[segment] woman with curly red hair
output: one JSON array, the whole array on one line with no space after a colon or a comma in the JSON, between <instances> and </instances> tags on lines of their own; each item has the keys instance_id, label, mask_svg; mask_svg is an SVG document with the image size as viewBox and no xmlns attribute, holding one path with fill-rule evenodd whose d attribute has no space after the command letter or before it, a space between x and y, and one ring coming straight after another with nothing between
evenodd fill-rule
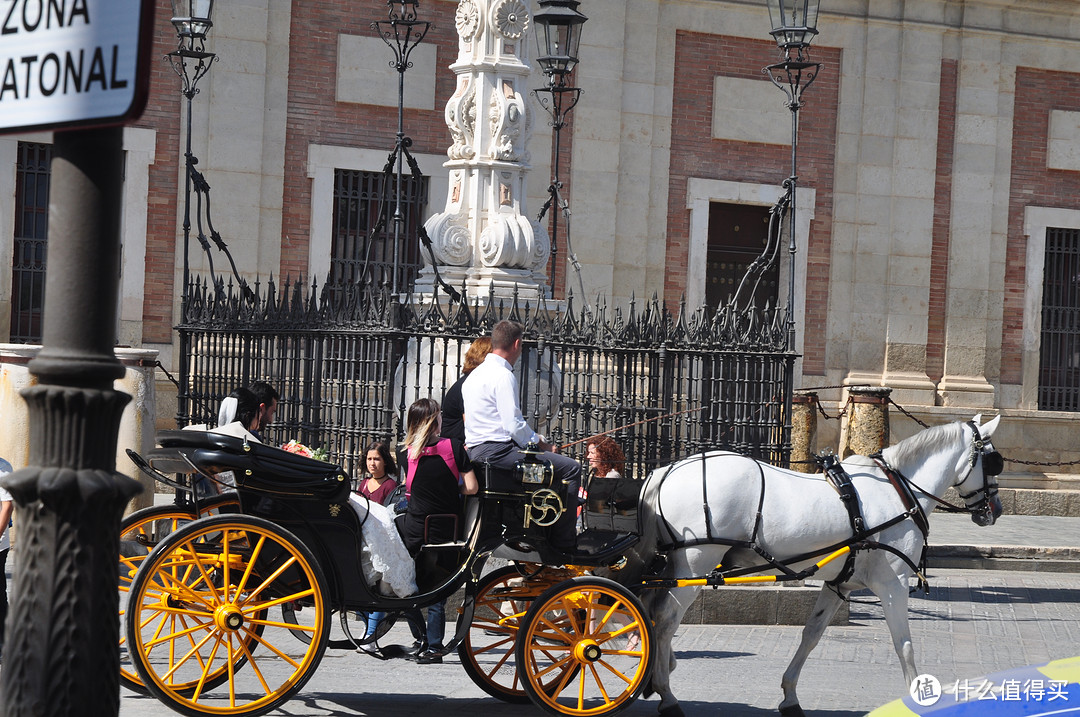
<instances>
[{"instance_id":1,"label":"woman with curly red hair","mask_svg":"<svg viewBox=\"0 0 1080 717\"><path fill-rule=\"evenodd\" d=\"M625 469L625 455L617 442L609 436L601 435L590 439L587 443L587 455L591 475L612 478L619 478Z\"/></svg>"}]
</instances>

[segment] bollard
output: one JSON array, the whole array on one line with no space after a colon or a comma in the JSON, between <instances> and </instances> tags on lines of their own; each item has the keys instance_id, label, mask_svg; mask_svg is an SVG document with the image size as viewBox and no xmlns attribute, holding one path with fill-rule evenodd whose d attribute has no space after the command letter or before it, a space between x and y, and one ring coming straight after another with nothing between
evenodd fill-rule
<instances>
[{"instance_id":1,"label":"bollard","mask_svg":"<svg viewBox=\"0 0 1080 717\"><path fill-rule=\"evenodd\" d=\"M814 392L796 392L792 399L792 421L790 467L794 470L809 473L820 472L814 457L817 451L817 429L818 395Z\"/></svg>"},{"instance_id":2,"label":"bollard","mask_svg":"<svg viewBox=\"0 0 1080 717\"><path fill-rule=\"evenodd\" d=\"M842 459L852 455L870 455L881 450L889 444L889 430L888 407L891 388L885 387L854 386L849 388L849 399L845 427L842 431L839 451Z\"/></svg>"}]
</instances>

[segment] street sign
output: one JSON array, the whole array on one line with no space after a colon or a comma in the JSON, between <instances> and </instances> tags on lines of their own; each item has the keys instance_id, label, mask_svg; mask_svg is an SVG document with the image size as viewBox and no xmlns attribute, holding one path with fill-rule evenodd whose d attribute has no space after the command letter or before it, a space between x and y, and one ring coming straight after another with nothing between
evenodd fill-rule
<instances>
[{"instance_id":1,"label":"street sign","mask_svg":"<svg viewBox=\"0 0 1080 717\"><path fill-rule=\"evenodd\" d=\"M154 0L0 0L0 132L116 124L138 117L145 106L149 82L149 58L152 43Z\"/></svg>"}]
</instances>

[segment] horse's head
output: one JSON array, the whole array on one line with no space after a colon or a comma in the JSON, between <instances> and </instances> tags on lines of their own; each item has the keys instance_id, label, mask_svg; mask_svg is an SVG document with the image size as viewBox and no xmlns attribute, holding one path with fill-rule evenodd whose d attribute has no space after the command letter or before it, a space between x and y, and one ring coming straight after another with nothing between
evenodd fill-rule
<instances>
[{"instance_id":1,"label":"horse's head","mask_svg":"<svg viewBox=\"0 0 1080 717\"><path fill-rule=\"evenodd\" d=\"M997 476L1003 471L1003 458L991 443L991 438L999 423L1000 415L979 426L981 416L977 415L970 421L965 424L965 435L971 434L967 450L957 465L957 471L960 476L956 486L974 523L981 526L993 525L1002 512L1002 506L998 494Z\"/></svg>"}]
</instances>

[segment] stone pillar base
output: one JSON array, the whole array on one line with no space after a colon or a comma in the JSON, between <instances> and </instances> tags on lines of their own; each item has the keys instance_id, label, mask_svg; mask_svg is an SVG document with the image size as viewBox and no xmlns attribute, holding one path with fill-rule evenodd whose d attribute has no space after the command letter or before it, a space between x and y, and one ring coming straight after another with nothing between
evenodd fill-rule
<instances>
[{"instance_id":1,"label":"stone pillar base","mask_svg":"<svg viewBox=\"0 0 1080 717\"><path fill-rule=\"evenodd\" d=\"M922 372L912 372L886 371L882 377L880 383L892 389L891 398L898 404L905 407L928 406L936 405L937 395L937 386Z\"/></svg>"},{"instance_id":2,"label":"stone pillar base","mask_svg":"<svg viewBox=\"0 0 1080 717\"><path fill-rule=\"evenodd\" d=\"M850 401L847 405L847 413L841 429L840 449L839 454L842 459L852 455L870 455L888 446L890 437L888 407L891 389L887 387L870 387L863 386L850 388Z\"/></svg>"},{"instance_id":3,"label":"stone pillar base","mask_svg":"<svg viewBox=\"0 0 1080 717\"><path fill-rule=\"evenodd\" d=\"M937 391L940 405L951 407L962 407L976 409L992 409L995 404L995 387L980 376L945 376L938 385Z\"/></svg>"}]
</instances>

